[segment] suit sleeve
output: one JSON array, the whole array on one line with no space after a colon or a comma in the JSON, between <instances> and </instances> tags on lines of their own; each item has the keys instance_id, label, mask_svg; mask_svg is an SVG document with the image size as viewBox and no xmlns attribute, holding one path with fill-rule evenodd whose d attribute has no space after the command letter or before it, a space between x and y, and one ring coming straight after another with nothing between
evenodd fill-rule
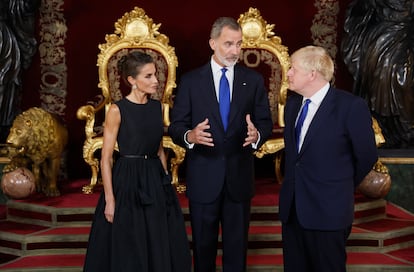
<instances>
[{"instance_id":1,"label":"suit sleeve","mask_svg":"<svg viewBox=\"0 0 414 272\"><path fill-rule=\"evenodd\" d=\"M358 98L354 101L350 110L349 116L347 119L347 126L351 140L355 163L355 177L354 181L356 187L359 184L372 168L375 163L378 159L377 147L376 147L374 131L372 127L372 118L366 103L363 99Z\"/></svg>"},{"instance_id":2,"label":"suit sleeve","mask_svg":"<svg viewBox=\"0 0 414 272\"><path fill-rule=\"evenodd\" d=\"M177 90L176 97L174 101L174 105L171 111L171 122L169 127L168 132L174 142L183 147L187 147L187 146L184 140L184 135L187 131L192 129L191 124L192 124L191 115L191 103L190 94L189 81L183 78Z\"/></svg>"},{"instance_id":3,"label":"suit sleeve","mask_svg":"<svg viewBox=\"0 0 414 272\"><path fill-rule=\"evenodd\" d=\"M273 124L271 117L270 107L266 89L264 83L263 77L259 76L258 89L256 93L256 101L254 119L253 123L256 127L260 133L261 138L259 144L258 142L257 148L259 148L270 136L272 132Z\"/></svg>"}]
</instances>

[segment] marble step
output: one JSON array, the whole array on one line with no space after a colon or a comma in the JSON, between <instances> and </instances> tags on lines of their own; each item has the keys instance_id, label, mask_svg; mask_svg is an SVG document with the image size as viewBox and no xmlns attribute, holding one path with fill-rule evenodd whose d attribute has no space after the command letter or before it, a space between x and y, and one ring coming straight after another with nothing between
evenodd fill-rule
<instances>
[{"instance_id":1,"label":"marble step","mask_svg":"<svg viewBox=\"0 0 414 272\"><path fill-rule=\"evenodd\" d=\"M22 257L0 265L0 270L4 272L45 272L50 271L73 272L81 272L85 254L73 253L46 255L28 256ZM373 253L348 253L347 270L349 272L395 271L402 272L414 271L414 263L403 260L391 254ZM263 272L283 272L283 258L281 253L267 254L253 254L249 253L247 260L248 267L247 271L252 272L258 271ZM219 255L217 261L217 272L221 272L221 260Z\"/></svg>"}]
</instances>

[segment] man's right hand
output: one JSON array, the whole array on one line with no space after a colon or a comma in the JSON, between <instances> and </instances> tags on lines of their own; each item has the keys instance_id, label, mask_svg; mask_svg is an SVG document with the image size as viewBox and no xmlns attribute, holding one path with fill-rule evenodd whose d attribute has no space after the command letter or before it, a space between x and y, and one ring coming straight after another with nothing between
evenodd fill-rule
<instances>
[{"instance_id":1,"label":"man's right hand","mask_svg":"<svg viewBox=\"0 0 414 272\"><path fill-rule=\"evenodd\" d=\"M187 136L187 140L190 144L194 143L195 144L199 144L209 146L214 146L213 139L211 133L207 132L206 130L210 129L209 121L207 117L203 122L200 123L190 131L188 132Z\"/></svg>"}]
</instances>

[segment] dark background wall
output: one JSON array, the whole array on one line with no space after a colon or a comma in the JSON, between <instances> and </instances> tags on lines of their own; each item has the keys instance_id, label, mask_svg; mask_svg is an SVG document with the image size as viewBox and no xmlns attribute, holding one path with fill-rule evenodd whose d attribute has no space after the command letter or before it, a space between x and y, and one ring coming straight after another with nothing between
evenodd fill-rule
<instances>
[{"instance_id":1,"label":"dark background wall","mask_svg":"<svg viewBox=\"0 0 414 272\"><path fill-rule=\"evenodd\" d=\"M312 44L311 27L316 11L315 2L339 2L340 9L337 18L337 45L339 46L346 7L352 0L330 1L293 0L289 1L263 0L230 0L224 1L220 0L200 1L189 0L167 1L154 0L150 1L131 1L121 0L115 1L89 0L85 1L73 0L64 0L63 12L67 28L65 44L67 72L67 92L65 113L63 117L69 130L70 135L67 159L68 174L70 179L90 177L89 169L82 159L82 145L85 137L84 132L84 122L76 118L76 110L90 99L100 92L98 85L97 56L99 52L98 45L105 42L105 35L114 32L114 23L126 12L130 11L136 6L143 8L156 24L161 23L160 32L170 37L170 45L174 47L178 58L177 83L182 73L205 63L209 58L211 53L208 43L210 28L213 21L220 16L231 16L237 18L251 7L259 9L263 18L270 24L275 24L274 33L282 38L282 43L289 48L289 53L305 45ZM39 92L40 78L40 56L36 53L31 68L25 72L22 110L34 106L40 106ZM343 64L338 50L335 86L349 90L352 86L352 78Z\"/></svg>"}]
</instances>

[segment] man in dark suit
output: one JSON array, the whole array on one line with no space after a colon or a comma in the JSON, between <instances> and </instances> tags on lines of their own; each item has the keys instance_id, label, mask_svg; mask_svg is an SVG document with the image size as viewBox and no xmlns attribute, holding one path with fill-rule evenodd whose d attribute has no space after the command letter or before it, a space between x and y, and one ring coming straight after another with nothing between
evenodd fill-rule
<instances>
[{"instance_id":1,"label":"man in dark suit","mask_svg":"<svg viewBox=\"0 0 414 272\"><path fill-rule=\"evenodd\" d=\"M294 91L288 99L285 109L285 175L280 194L279 212L282 223L283 251L285 272L300 272L315 271L319 272L346 271L346 241L350 233L354 212L354 190L372 168L378 157L370 112L364 100L348 92L334 88L329 83L333 77L334 63L324 48L313 46L307 46L296 51L291 57L291 67L287 74L289 79L289 89ZM306 117L301 113L303 108L307 109Z\"/></svg>"},{"instance_id":2,"label":"man in dark suit","mask_svg":"<svg viewBox=\"0 0 414 272\"><path fill-rule=\"evenodd\" d=\"M215 21L212 27L209 43L214 53L208 63L182 76L172 112L169 134L177 144L187 148L187 158L186 180L192 231L194 266L196 272L204 271L215 272L219 229L221 223L221 230L223 253L222 259L223 271L233 272L246 271L246 261L250 212L250 201L254 194L254 152L271 134L272 125L269 104L263 78L260 74L237 63L241 48L242 38L242 30L236 20L226 17L221 17ZM227 102L222 99L222 89L227 89Z\"/></svg>"}]
</instances>

